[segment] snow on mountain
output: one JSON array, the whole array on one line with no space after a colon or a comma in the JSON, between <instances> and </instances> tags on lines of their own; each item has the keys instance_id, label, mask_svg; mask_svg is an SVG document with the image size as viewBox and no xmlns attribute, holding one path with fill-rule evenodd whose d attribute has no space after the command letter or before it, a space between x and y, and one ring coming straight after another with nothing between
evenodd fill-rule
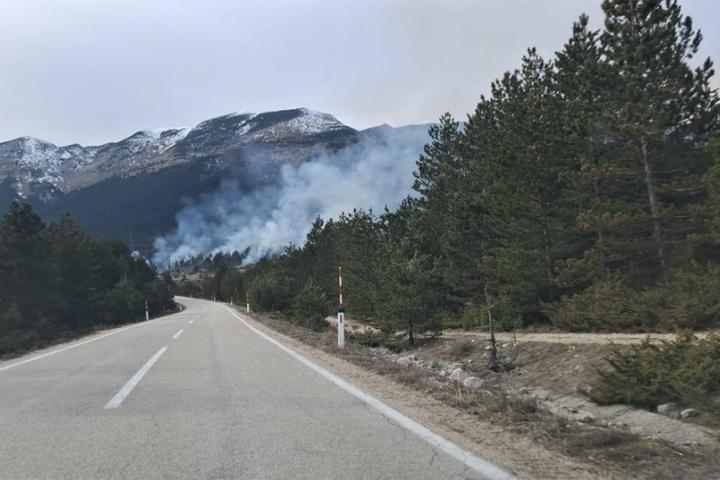
<instances>
[{"instance_id":1,"label":"snow on mountain","mask_svg":"<svg viewBox=\"0 0 720 480\"><path fill-rule=\"evenodd\" d=\"M97 146L85 146L74 144L59 147L49 142L31 137L23 137L0 144L0 183L10 182L17 193L24 197L35 194L49 199L56 191L67 192L86 187L109 178L139 175L204 158L208 167L223 168L238 155L237 150L252 146L283 144L283 149L270 149L276 154L268 156L270 162L299 161L311 154L308 145L316 143L315 136L324 135L323 145L333 148L332 134L342 143L358 134L355 130L343 124L330 114L300 108L291 110L259 113L237 112L210 119L189 127L141 130L122 140Z\"/></svg>"},{"instance_id":2,"label":"snow on mountain","mask_svg":"<svg viewBox=\"0 0 720 480\"><path fill-rule=\"evenodd\" d=\"M129 143L129 150L131 154L136 154L145 150L152 149L154 153L161 153L167 150L186 137L192 127L183 127L181 128L163 128L139 131L123 141Z\"/></svg>"},{"instance_id":3,"label":"snow on mountain","mask_svg":"<svg viewBox=\"0 0 720 480\"><path fill-rule=\"evenodd\" d=\"M294 118L287 123L288 127L295 130L298 134L316 134L344 128L346 127L332 115L303 108L300 115Z\"/></svg>"},{"instance_id":4,"label":"snow on mountain","mask_svg":"<svg viewBox=\"0 0 720 480\"><path fill-rule=\"evenodd\" d=\"M60 188L62 181L62 167L63 161L58 152L58 147L48 142L32 137L22 137L0 145L0 156L8 156L14 160L9 165L5 165L2 170L15 169L18 173L13 180L14 186L20 196L26 196L29 192L29 184L34 183L42 183L55 188Z\"/></svg>"}]
</instances>

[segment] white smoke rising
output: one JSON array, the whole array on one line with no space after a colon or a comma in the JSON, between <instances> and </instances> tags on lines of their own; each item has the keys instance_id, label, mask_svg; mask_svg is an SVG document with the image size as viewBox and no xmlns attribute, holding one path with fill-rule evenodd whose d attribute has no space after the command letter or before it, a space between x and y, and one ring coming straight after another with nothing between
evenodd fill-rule
<instances>
[{"instance_id":1,"label":"white smoke rising","mask_svg":"<svg viewBox=\"0 0 720 480\"><path fill-rule=\"evenodd\" d=\"M298 166L285 165L282 169L279 182L271 186L265 186L250 192L242 192L239 181L232 180L224 181L218 191L204 197L177 213L177 228L171 234L155 239L155 265L168 265L196 255L250 249L246 262L251 263L291 243L301 245L315 218L319 216L325 219L334 218L357 207L379 211L386 207L393 209L411 192L415 162L428 138L423 128L379 132L373 136L366 136L357 143L331 155L323 155ZM263 158L256 156L250 162L263 162Z\"/></svg>"}]
</instances>

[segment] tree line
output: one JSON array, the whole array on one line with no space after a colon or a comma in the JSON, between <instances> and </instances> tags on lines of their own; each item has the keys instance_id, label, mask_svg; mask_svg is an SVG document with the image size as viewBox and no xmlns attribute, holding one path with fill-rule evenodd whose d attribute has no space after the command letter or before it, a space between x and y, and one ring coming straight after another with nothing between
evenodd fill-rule
<instances>
[{"instance_id":1,"label":"tree line","mask_svg":"<svg viewBox=\"0 0 720 480\"><path fill-rule=\"evenodd\" d=\"M41 346L54 339L76 335L101 325L105 326L144 319L145 301L153 314L175 308L172 298L172 281L169 277L159 278L157 271L142 258L132 254L121 241L91 238L68 214L49 225L45 224L29 205L14 202L6 212L0 226L0 355Z\"/></svg>"},{"instance_id":2,"label":"tree line","mask_svg":"<svg viewBox=\"0 0 720 480\"><path fill-rule=\"evenodd\" d=\"M315 320L333 309L338 264L346 271L346 302L349 313L391 331L404 330L410 336L446 325L482 326L490 309L504 327L541 323L572 331L650 331L717 327L720 316L720 146L718 140L719 96L709 83L714 73L712 61L696 59L703 36L674 0L605 0L602 6L605 16L603 29L593 30L584 14L573 26L569 40L553 58L543 58L531 47L516 68L492 83L490 95L481 97L473 113L462 123L445 113L429 131L430 141L417 162L413 192L395 211L375 212L357 210L330 220L317 219L302 246L289 245L281 255L263 260L245 270L222 269L205 280L200 292L225 300L249 295L255 307L297 315L300 303L316 305Z\"/></svg>"}]
</instances>

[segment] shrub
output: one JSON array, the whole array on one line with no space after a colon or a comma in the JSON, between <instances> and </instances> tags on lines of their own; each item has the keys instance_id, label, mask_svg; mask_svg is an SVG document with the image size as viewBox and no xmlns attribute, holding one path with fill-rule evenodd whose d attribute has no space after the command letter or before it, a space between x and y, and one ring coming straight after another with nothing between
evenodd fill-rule
<instances>
[{"instance_id":1,"label":"shrub","mask_svg":"<svg viewBox=\"0 0 720 480\"><path fill-rule=\"evenodd\" d=\"M565 297L555 306L549 309L555 326L571 331L677 331L683 329L698 330L717 326L720 320L720 269L716 267L702 267L692 262L680 269L673 271L669 283L642 290L633 290L616 281L606 281L598 283L573 296Z\"/></svg>"},{"instance_id":2,"label":"shrub","mask_svg":"<svg viewBox=\"0 0 720 480\"><path fill-rule=\"evenodd\" d=\"M710 328L717 325L720 318L720 269L716 267L702 267L692 262L682 270L674 273L671 283L643 292L638 301L638 309L644 317L655 320L660 328L664 330L693 329L693 330Z\"/></svg>"},{"instance_id":3,"label":"shrub","mask_svg":"<svg viewBox=\"0 0 720 480\"><path fill-rule=\"evenodd\" d=\"M606 403L623 403L652 408L659 404L672 401L679 404L704 408L717 401L720 394L720 335L711 335L704 339L695 337L692 333L683 332L675 340L653 343L648 339L625 350L615 349L608 359L609 369L601 371L601 382L595 395L596 400Z\"/></svg>"},{"instance_id":4,"label":"shrub","mask_svg":"<svg viewBox=\"0 0 720 480\"><path fill-rule=\"evenodd\" d=\"M248 287L248 292L251 303L257 310L264 311L273 311L284 310L288 306L287 297L287 292L283 285L276 276L266 273L253 278Z\"/></svg>"},{"instance_id":5,"label":"shrub","mask_svg":"<svg viewBox=\"0 0 720 480\"><path fill-rule=\"evenodd\" d=\"M627 330L640 330L652 328L654 325L645 324L636 310L637 295L629 289L623 286L619 282L607 281L593 285L582 292L570 297L564 297L558 305L549 310L555 326L570 331L604 331Z\"/></svg>"},{"instance_id":6,"label":"shrub","mask_svg":"<svg viewBox=\"0 0 720 480\"><path fill-rule=\"evenodd\" d=\"M404 349L407 345L407 341L401 337L381 331L367 331L360 333L350 333L349 338L355 343L365 347L374 348L383 347L393 352L398 353Z\"/></svg>"},{"instance_id":7,"label":"shrub","mask_svg":"<svg viewBox=\"0 0 720 480\"><path fill-rule=\"evenodd\" d=\"M4 332L0 337L0 356L28 350L35 348L43 344L44 340L34 330L24 331L13 330L15 331Z\"/></svg>"},{"instance_id":8,"label":"shrub","mask_svg":"<svg viewBox=\"0 0 720 480\"><path fill-rule=\"evenodd\" d=\"M473 306L469 306L463 310L461 315L460 320L464 329L469 330L477 328L482 326L488 323L487 317L487 313L481 308Z\"/></svg>"},{"instance_id":9,"label":"shrub","mask_svg":"<svg viewBox=\"0 0 720 480\"><path fill-rule=\"evenodd\" d=\"M290 306L290 315L292 319L305 326L314 330L319 331L326 329L328 325L325 319L329 312L327 296L313 279L309 279L297 295L293 299Z\"/></svg>"}]
</instances>

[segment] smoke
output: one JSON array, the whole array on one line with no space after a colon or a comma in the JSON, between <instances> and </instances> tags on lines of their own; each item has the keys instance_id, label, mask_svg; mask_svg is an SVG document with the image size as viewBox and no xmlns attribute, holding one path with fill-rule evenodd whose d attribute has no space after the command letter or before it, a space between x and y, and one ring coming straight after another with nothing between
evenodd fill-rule
<instances>
[{"instance_id":1,"label":"smoke","mask_svg":"<svg viewBox=\"0 0 720 480\"><path fill-rule=\"evenodd\" d=\"M381 210L385 207L394 208L410 193L416 160L428 138L425 128L408 128L392 130L388 128L363 136L359 142L330 155L321 155L299 166L283 165L278 182L250 190L247 178L226 180L216 192L205 196L181 210L176 216L177 228L172 232L156 239L154 261L156 265L168 265L196 255L250 249L246 262L251 263L269 254L276 253L290 243L301 245L315 218L319 216L325 219L334 218L355 208ZM256 169L264 163L262 153L249 157L251 164L256 163Z\"/></svg>"}]
</instances>

